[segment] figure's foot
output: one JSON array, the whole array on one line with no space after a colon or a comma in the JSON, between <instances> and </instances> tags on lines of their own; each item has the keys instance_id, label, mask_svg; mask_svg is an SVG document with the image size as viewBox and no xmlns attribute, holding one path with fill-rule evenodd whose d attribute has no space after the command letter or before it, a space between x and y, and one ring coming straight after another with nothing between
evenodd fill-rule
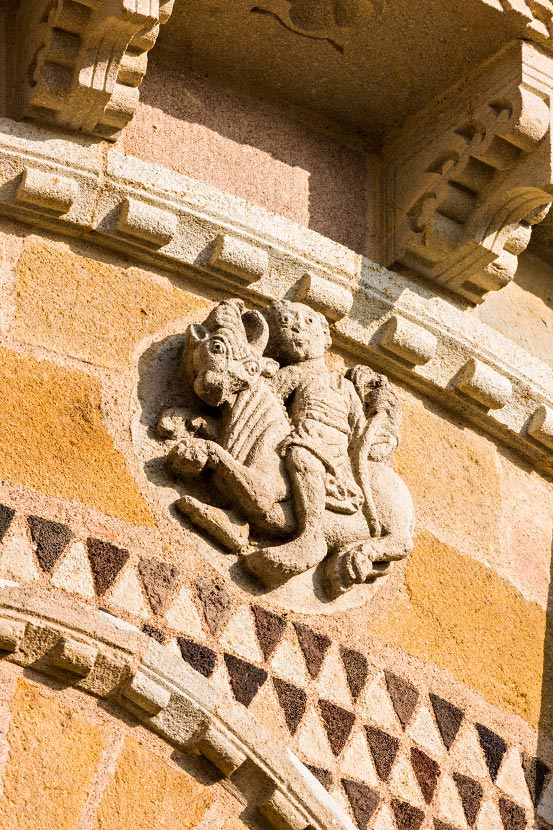
<instances>
[{"instance_id":1,"label":"figure's foot","mask_svg":"<svg viewBox=\"0 0 553 830\"><path fill-rule=\"evenodd\" d=\"M375 551L372 542L358 542L343 549L331 555L326 562L324 581L326 591L330 599L335 599L345 593L355 585L373 581L378 578L387 574L390 567L390 561L374 561Z\"/></svg>"},{"instance_id":2,"label":"figure's foot","mask_svg":"<svg viewBox=\"0 0 553 830\"><path fill-rule=\"evenodd\" d=\"M305 572L321 562L327 554L327 545L323 536L312 534L304 533L295 539L282 545L259 549L243 557L242 561L245 568L259 579L266 587L276 587L294 576Z\"/></svg>"},{"instance_id":3,"label":"figure's foot","mask_svg":"<svg viewBox=\"0 0 553 830\"><path fill-rule=\"evenodd\" d=\"M232 553L240 553L247 547L249 539L249 525L240 521L230 512L214 506L206 504L191 496L184 496L175 503L176 509L197 526L204 530L225 548Z\"/></svg>"}]
</instances>

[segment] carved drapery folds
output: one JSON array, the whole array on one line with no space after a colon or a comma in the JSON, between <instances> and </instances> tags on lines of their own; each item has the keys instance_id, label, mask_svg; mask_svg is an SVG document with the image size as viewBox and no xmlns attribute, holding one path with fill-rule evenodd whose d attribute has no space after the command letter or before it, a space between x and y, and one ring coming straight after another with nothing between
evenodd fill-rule
<instances>
[{"instance_id":1,"label":"carved drapery folds","mask_svg":"<svg viewBox=\"0 0 553 830\"><path fill-rule=\"evenodd\" d=\"M552 156L550 122L550 102L553 85L553 60L528 43L517 43L487 66L471 81L453 90L419 117L408 123L389 145L385 153L386 214L385 219L386 265L401 264L474 302L480 302L486 292L504 287L515 275L518 256L529 244L532 227L546 216L552 199Z\"/></svg>"},{"instance_id":2,"label":"carved drapery folds","mask_svg":"<svg viewBox=\"0 0 553 830\"><path fill-rule=\"evenodd\" d=\"M114 138L133 116L138 103L140 85L146 72L148 52L156 41L160 25L167 21L172 11L173 0L40 0L24 0L18 14L20 113L23 117L36 118L105 138Z\"/></svg>"}]
</instances>

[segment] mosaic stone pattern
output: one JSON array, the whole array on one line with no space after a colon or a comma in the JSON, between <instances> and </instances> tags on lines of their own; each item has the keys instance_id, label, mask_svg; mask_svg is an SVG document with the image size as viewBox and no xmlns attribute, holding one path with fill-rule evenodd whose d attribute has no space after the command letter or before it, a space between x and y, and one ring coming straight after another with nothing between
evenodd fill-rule
<instances>
[{"instance_id":1,"label":"mosaic stone pattern","mask_svg":"<svg viewBox=\"0 0 553 830\"><path fill-rule=\"evenodd\" d=\"M287 743L337 801L347 809L360 830L522 830L553 825L553 779L547 764L509 744L509 736L496 734L487 724L468 720L462 708L428 688L424 689L391 669L374 669L365 655L323 635L313 628L254 602L238 604L225 586L204 577L186 583L177 567L155 556L142 558L125 549L97 538L77 539L69 527L39 516L22 517L9 507L0 505L0 578L18 581L49 581L51 586L99 603L107 611L137 624L155 640L178 652L187 663L244 706Z\"/></svg>"}]
</instances>

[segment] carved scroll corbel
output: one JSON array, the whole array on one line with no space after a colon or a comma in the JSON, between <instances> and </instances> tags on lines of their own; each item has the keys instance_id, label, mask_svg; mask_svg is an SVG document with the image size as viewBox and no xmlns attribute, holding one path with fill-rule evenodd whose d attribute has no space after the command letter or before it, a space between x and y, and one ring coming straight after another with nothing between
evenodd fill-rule
<instances>
[{"instance_id":1,"label":"carved scroll corbel","mask_svg":"<svg viewBox=\"0 0 553 830\"><path fill-rule=\"evenodd\" d=\"M156 41L160 25L168 20L174 0L23 0L17 18L19 51L18 68L20 91L19 114L24 117L35 118L112 140L132 118L138 103L138 90L147 69L147 53Z\"/></svg>"},{"instance_id":2,"label":"carved scroll corbel","mask_svg":"<svg viewBox=\"0 0 553 830\"><path fill-rule=\"evenodd\" d=\"M532 227L546 216L553 197L550 103L553 86L553 61L529 44L519 43L487 65L465 86L455 89L417 120L410 122L386 149L386 265L401 264L474 302L481 302L485 293L502 287L512 279L516 271L518 256L529 244Z\"/></svg>"}]
</instances>

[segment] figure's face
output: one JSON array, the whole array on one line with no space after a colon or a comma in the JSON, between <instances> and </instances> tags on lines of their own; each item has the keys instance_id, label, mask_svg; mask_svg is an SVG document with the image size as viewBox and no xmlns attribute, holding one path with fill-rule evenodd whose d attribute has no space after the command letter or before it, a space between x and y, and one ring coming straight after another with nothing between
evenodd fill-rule
<instances>
[{"instance_id":1,"label":"figure's face","mask_svg":"<svg viewBox=\"0 0 553 830\"><path fill-rule=\"evenodd\" d=\"M395 450L398 444L398 438L397 434L388 418L386 418L377 430L373 439L370 450L369 459L375 462L383 462L387 461Z\"/></svg>"},{"instance_id":2,"label":"figure's face","mask_svg":"<svg viewBox=\"0 0 553 830\"><path fill-rule=\"evenodd\" d=\"M322 357L330 345L330 339L326 322L321 315L302 303L286 303L277 311L280 339L280 351L283 359L291 364L310 359Z\"/></svg>"}]
</instances>

